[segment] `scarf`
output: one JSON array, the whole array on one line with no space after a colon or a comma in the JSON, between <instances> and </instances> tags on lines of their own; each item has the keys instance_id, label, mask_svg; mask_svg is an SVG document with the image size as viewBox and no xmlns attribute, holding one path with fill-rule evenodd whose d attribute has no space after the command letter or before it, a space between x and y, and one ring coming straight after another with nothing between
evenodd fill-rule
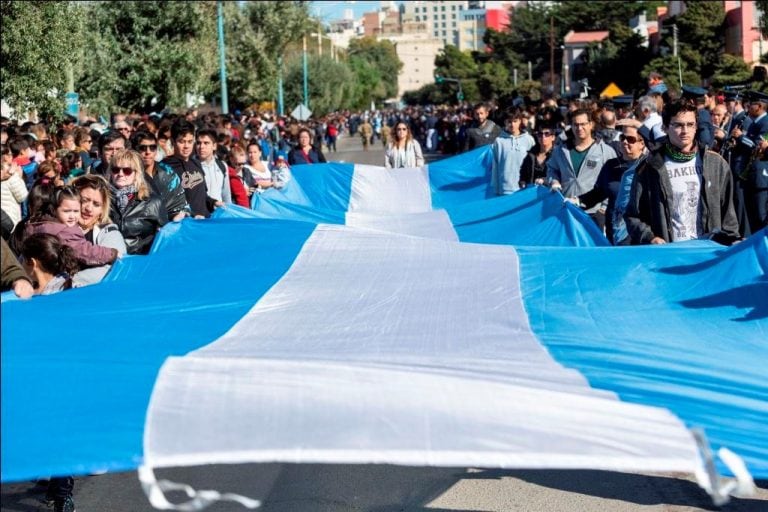
<instances>
[{"instance_id":1,"label":"scarf","mask_svg":"<svg viewBox=\"0 0 768 512\"><path fill-rule=\"evenodd\" d=\"M685 152L681 151L677 148L668 143L664 147L665 154L669 159L675 162L681 163L690 161L695 158L697 152L695 146L693 151L689 152Z\"/></svg>"},{"instance_id":2,"label":"scarf","mask_svg":"<svg viewBox=\"0 0 768 512\"><path fill-rule=\"evenodd\" d=\"M125 210L128 205L134 197L137 191L136 187L133 185L132 185L119 189L114 189L116 203L119 210L122 214Z\"/></svg>"}]
</instances>

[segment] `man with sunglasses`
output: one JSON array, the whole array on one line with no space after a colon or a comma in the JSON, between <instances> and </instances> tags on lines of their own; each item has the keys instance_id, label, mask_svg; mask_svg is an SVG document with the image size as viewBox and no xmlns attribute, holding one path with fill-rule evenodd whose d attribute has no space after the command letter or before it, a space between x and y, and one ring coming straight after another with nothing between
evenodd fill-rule
<instances>
[{"instance_id":1,"label":"man with sunglasses","mask_svg":"<svg viewBox=\"0 0 768 512\"><path fill-rule=\"evenodd\" d=\"M155 160L158 149L158 143L154 134L146 131L140 131L135 134L131 142L133 147L139 154L141 158L146 178L152 190L161 197L163 204L166 209L168 218L173 221L179 221L190 214L190 210L179 176L167 165Z\"/></svg>"},{"instance_id":2,"label":"man with sunglasses","mask_svg":"<svg viewBox=\"0 0 768 512\"><path fill-rule=\"evenodd\" d=\"M632 244L659 244L703 238L711 239L727 245L739 240L738 223L733 206L733 183L729 166L719 154L709 151L697 141L697 108L691 101L681 100L668 106L663 113L663 121L668 137L668 142L653 153L638 167L624 217Z\"/></svg>"}]
</instances>

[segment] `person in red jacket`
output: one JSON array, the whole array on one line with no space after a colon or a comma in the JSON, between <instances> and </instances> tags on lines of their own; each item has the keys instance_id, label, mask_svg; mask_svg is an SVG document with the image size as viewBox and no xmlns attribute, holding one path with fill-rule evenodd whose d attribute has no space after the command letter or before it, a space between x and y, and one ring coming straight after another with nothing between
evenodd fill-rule
<instances>
[{"instance_id":1,"label":"person in red jacket","mask_svg":"<svg viewBox=\"0 0 768 512\"><path fill-rule=\"evenodd\" d=\"M245 151L240 145L235 145L230 152L229 157L230 165L228 168L228 177L229 175L232 202L238 205L246 208L250 208L250 198L255 189L255 185L251 183L253 180L246 166L246 156Z\"/></svg>"}]
</instances>

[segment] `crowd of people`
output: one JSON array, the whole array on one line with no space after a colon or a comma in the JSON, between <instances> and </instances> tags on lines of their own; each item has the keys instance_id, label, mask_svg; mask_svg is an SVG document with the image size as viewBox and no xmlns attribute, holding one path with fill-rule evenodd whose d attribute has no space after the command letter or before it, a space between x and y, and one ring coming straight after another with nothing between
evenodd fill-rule
<instances>
[{"instance_id":1,"label":"crowd of people","mask_svg":"<svg viewBox=\"0 0 768 512\"><path fill-rule=\"evenodd\" d=\"M50 242L71 248L76 267L68 265L65 280L30 279L35 294L98 282L123 254L147 254L160 227L190 217L202 220L227 203L249 208L254 195L271 188L282 188L291 180L291 166L326 162L324 151L335 152L338 138L359 136L364 150L380 141L384 149L384 168L421 167L428 153L454 154L488 145L492 147L491 187L501 196L532 185L548 186L585 210L613 244L663 243L707 237L729 244L763 228L768 222L768 96L761 93L719 92L696 87L684 87L680 98L671 97L658 73L649 77L647 93L640 97L622 96L607 100L581 98L528 101L520 97L507 106L486 104L395 109L361 112L341 111L307 122L251 111L222 115L191 109L183 114L115 114L110 125L90 119L67 118L57 124L0 122L2 138L2 238L27 266L38 259L24 254L29 241L53 234Z\"/></svg>"}]
</instances>

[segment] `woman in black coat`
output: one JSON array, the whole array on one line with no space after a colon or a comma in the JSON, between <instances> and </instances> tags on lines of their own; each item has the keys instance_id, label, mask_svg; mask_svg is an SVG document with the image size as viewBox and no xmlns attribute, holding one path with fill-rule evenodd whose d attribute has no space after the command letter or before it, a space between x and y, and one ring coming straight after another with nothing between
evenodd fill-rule
<instances>
[{"instance_id":1,"label":"woman in black coat","mask_svg":"<svg viewBox=\"0 0 768 512\"><path fill-rule=\"evenodd\" d=\"M117 225L125 240L128 254L148 254L158 229L168 222L167 213L160 196L153 192L149 186L144 175L140 155L132 150L118 150L112 158L108 171L111 187L112 198L110 218Z\"/></svg>"}]
</instances>

